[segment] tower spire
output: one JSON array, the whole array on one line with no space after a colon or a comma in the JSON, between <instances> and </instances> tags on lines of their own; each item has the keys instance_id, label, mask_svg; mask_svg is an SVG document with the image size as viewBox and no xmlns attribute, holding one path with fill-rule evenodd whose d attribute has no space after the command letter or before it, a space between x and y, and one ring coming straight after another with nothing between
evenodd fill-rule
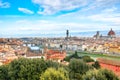
<instances>
[{"instance_id":1,"label":"tower spire","mask_svg":"<svg viewBox=\"0 0 120 80\"><path fill-rule=\"evenodd\" d=\"M69 29L68 31L67 29L66 34L67 39L68 39L69 33Z\"/></svg>"}]
</instances>

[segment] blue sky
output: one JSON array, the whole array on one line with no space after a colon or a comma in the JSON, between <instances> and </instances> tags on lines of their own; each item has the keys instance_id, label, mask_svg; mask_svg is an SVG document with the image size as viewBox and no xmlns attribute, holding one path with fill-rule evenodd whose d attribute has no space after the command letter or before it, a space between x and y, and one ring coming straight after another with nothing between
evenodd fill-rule
<instances>
[{"instance_id":1,"label":"blue sky","mask_svg":"<svg viewBox=\"0 0 120 80\"><path fill-rule=\"evenodd\" d=\"M72 32L77 32L92 31L96 31L100 30L101 31L105 30L109 30L112 28L115 30L120 30L120 0L0 0L0 31L1 37L11 37L18 36L22 35L22 36L26 35L39 34L44 34L55 33L55 34L64 32L68 29Z\"/></svg>"}]
</instances>

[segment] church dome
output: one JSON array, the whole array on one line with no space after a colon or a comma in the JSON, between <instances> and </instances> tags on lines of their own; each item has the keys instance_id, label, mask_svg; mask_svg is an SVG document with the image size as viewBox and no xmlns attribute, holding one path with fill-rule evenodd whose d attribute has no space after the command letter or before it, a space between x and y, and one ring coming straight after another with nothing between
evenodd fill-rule
<instances>
[{"instance_id":1,"label":"church dome","mask_svg":"<svg viewBox=\"0 0 120 80\"><path fill-rule=\"evenodd\" d=\"M111 29L108 33L109 36L114 35L115 35L115 32Z\"/></svg>"}]
</instances>

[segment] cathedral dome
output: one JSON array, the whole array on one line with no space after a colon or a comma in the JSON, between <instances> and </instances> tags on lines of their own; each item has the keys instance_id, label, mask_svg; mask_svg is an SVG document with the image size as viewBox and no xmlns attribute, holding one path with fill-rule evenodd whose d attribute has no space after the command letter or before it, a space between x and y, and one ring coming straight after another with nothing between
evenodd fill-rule
<instances>
[{"instance_id":1,"label":"cathedral dome","mask_svg":"<svg viewBox=\"0 0 120 80\"><path fill-rule=\"evenodd\" d=\"M109 36L114 35L115 35L115 32L111 29L108 33Z\"/></svg>"}]
</instances>

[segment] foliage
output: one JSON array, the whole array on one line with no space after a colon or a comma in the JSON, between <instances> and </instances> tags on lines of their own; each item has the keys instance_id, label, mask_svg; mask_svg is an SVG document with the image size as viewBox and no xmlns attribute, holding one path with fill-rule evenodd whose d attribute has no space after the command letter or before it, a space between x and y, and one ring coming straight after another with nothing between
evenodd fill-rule
<instances>
[{"instance_id":1,"label":"foliage","mask_svg":"<svg viewBox=\"0 0 120 80\"><path fill-rule=\"evenodd\" d=\"M106 80L104 76L101 74L98 75L98 70L92 70L88 71L84 76L83 74L83 80Z\"/></svg>"},{"instance_id":2,"label":"foliage","mask_svg":"<svg viewBox=\"0 0 120 80\"><path fill-rule=\"evenodd\" d=\"M69 74L71 79L78 79L78 80L82 78L80 77L88 71L88 70L93 69L93 67L89 65L88 65L84 62L81 60L76 59L72 59L70 62L69 67L70 71Z\"/></svg>"},{"instance_id":3,"label":"foliage","mask_svg":"<svg viewBox=\"0 0 120 80\"><path fill-rule=\"evenodd\" d=\"M61 50L63 47L62 43L60 46Z\"/></svg>"},{"instance_id":4,"label":"foliage","mask_svg":"<svg viewBox=\"0 0 120 80\"><path fill-rule=\"evenodd\" d=\"M6 65L2 65L4 66L0 66L0 80L8 80L9 79L8 76L8 72L7 74L8 70L8 66Z\"/></svg>"},{"instance_id":5,"label":"foliage","mask_svg":"<svg viewBox=\"0 0 120 80\"><path fill-rule=\"evenodd\" d=\"M68 67L57 62L54 62L50 60L49 60L45 62L47 63L46 64L47 68L52 68L50 67L57 69L61 67L62 68L63 68L68 71Z\"/></svg>"},{"instance_id":6,"label":"foliage","mask_svg":"<svg viewBox=\"0 0 120 80\"><path fill-rule=\"evenodd\" d=\"M59 62L54 62L50 60L48 60L47 62L46 60L46 65L48 68L51 67L58 69L59 67L63 67L64 66L58 63Z\"/></svg>"},{"instance_id":7,"label":"foliage","mask_svg":"<svg viewBox=\"0 0 120 80\"><path fill-rule=\"evenodd\" d=\"M66 57L64 60L69 62L70 60L74 58L77 59L81 59L86 62L94 62L94 60L89 56L83 56L79 57L78 52L76 50L75 53L71 55Z\"/></svg>"},{"instance_id":8,"label":"foliage","mask_svg":"<svg viewBox=\"0 0 120 80\"><path fill-rule=\"evenodd\" d=\"M46 61L42 59L31 59L21 58L17 60L15 60L9 64L4 66L0 66L0 80L39 80L40 76L47 68L52 67L56 69L60 68L61 67L65 68L67 70L66 66L64 66L56 62L50 61Z\"/></svg>"},{"instance_id":9,"label":"foliage","mask_svg":"<svg viewBox=\"0 0 120 80\"><path fill-rule=\"evenodd\" d=\"M84 56L82 57L83 61L88 62L94 62L94 60L89 56Z\"/></svg>"},{"instance_id":10,"label":"foliage","mask_svg":"<svg viewBox=\"0 0 120 80\"><path fill-rule=\"evenodd\" d=\"M70 57L78 59L80 58L76 50L75 53Z\"/></svg>"},{"instance_id":11,"label":"foliage","mask_svg":"<svg viewBox=\"0 0 120 80\"><path fill-rule=\"evenodd\" d=\"M79 59L81 59L81 56L80 58L77 52L78 51L75 51L75 53L71 55L66 57L64 60L69 62L72 58Z\"/></svg>"},{"instance_id":12,"label":"foliage","mask_svg":"<svg viewBox=\"0 0 120 80\"><path fill-rule=\"evenodd\" d=\"M88 71L84 76L83 74L83 80L118 80L120 79L116 76L115 75L112 71L105 69L101 69L97 70L92 70Z\"/></svg>"},{"instance_id":13,"label":"foliage","mask_svg":"<svg viewBox=\"0 0 120 80\"><path fill-rule=\"evenodd\" d=\"M64 59L64 61L65 61L69 62L71 58L70 56L66 56Z\"/></svg>"},{"instance_id":14,"label":"foliage","mask_svg":"<svg viewBox=\"0 0 120 80\"><path fill-rule=\"evenodd\" d=\"M15 60L12 62L11 63L9 66L8 71L9 71L8 74L10 78L10 80L38 80L41 73L45 71L47 67L45 61L41 59L28 59L20 58L22 59Z\"/></svg>"},{"instance_id":15,"label":"foliage","mask_svg":"<svg viewBox=\"0 0 120 80\"><path fill-rule=\"evenodd\" d=\"M115 74L112 74L114 73L108 70L101 70L103 69L97 70L99 67L99 63L97 62L91 66L87 64L81 59L71 59L69 65L67 66L57 63L58 62L49 61L41 59L31 59L21 58L17 60L15 60L9 64L8 65L0 66L0 80L40 80L40 77L43 80L48 80L52 79L50 80L69 80L70 77L70 80L89 80L93 79L100 80L119 80ZM96 69L94 71L93 65ZM56 78L54 79L53 79L53 75ZM48 77L51 79L47 79L46 78Z\"/></svg>"},{"instance_id":16,"label":"foliage","mask_svg":"<svg viewBox=\"0 0 120 80\"><path fill-rule=\"evenodd\" d=\"M95 68L98 69L100 68L100 65L98 61L95 61L95 63L91 65Z\"/></svg>"},{"instance_id":17,"label":"foliage","mask_svg":"<svg viewBox=\"0 0 120 80\"><path fill-rule=\"evenodd\" d=\"M100 75L100 73L104 75L107 80L119 80L119 78L110 70L105 69L101 69L99 72Z\"/></svg>"},{"instance_id":18,"label":"foliage","mask_svg":"<svg viewBox=\"0 0 120 80\"><path fill-rule=\"evenodd\" d=\"M41 75L40 80L69 80L68 74L63 68L59 68L58 70L54 68L49 68Z\"/></svg>"}]
</instances>

